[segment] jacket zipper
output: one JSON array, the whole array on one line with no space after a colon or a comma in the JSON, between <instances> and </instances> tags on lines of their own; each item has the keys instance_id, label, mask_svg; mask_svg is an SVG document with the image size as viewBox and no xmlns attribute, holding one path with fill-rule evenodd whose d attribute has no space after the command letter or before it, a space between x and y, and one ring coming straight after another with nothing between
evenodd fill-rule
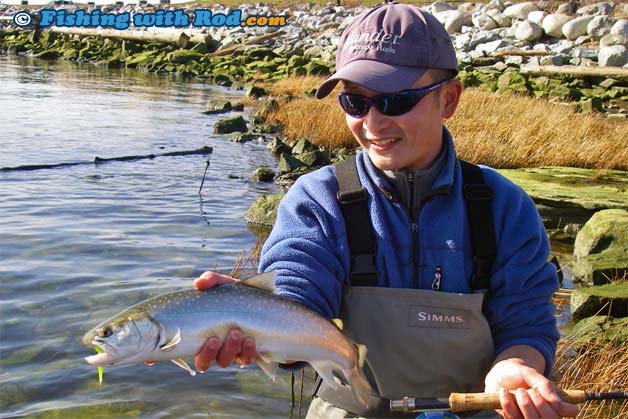
<instances>
[{"instance_id":1,"label":"jacket zipper","mask_svg":"<svg viewBox=\"0 0 628 419\"><path fill-rule=\"evenodd\" d=\"M418 218L415 213L414 178L414 173L408 171L407 176L408 183L410 190L410 206L409 211L412 235L412 258L413 288L417 289L419 288L418 267L419 262L418 257Z\"/></svg>"}]
</instances>

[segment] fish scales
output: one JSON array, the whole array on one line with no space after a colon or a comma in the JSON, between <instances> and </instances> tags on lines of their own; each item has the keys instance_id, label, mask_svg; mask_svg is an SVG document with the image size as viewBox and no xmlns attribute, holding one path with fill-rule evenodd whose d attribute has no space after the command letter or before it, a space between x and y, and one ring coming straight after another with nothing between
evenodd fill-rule
<instances>
[{"instance_id":1,"label":"fish scales","mask_svg":"<svg viewBox=\"0 0 628 419\"><path fill-rule=\"evenodd\" d=\"M351 386L356 398L363 404L367 403L370 387L361 370L366 352L364 346L354 344L332 323L296 301L276 295L274 284L274 272L252 277L234 284L221 285L204 291L188 290L169 293L148 299L129 308L99 325L86 334L83 340L85 344L98 346L103 352L85 359L91 365L114 365L171 360L181 367L193 372L183 359L193 357L208 337L216 336L223 340L230 329L237 326L242 330L245 336L252 336L255 340L258 356L255 362L273 379L278 364L294 361L307 361L333 388L339 384L334 378L334 373L340 373Z\"/></svg>"}]
</instances>

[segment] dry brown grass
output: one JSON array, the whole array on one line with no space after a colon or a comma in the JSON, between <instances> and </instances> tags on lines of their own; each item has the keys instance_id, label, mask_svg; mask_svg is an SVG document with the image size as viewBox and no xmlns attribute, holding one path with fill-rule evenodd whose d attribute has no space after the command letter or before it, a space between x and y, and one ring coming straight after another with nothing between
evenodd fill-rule
<instances>
[{"instance_id":1,"label":"dry brown grass","mask_svg":"<svg viewBox=\"0 0 628 419\"><path fill-rule=\"evenodd\" d=\"M571 107L533 98L520 96L503 96L470 89L464 92L459 108L454 117L446 123L456 141L457 150L461 158L499 168L506 168L546 166L563 166L604 169L628 169L628 149L625 142L628 137L628 122L620 122L610 121L601 116L576 113Z\"/></svg>"},{"instance_id":2,"label":"dry brown grass","mask_svg":"<svg viewBox=\"0 0 628 419\"><path fill-rule=\"evenodd\" d=\"M609 336L609 342L601 344L593 340L568 336L560 340L554 367L555 372L560 378L558 384L559 388L584 390L590 392L626 391L628 387L628 358L627 341L618 335ZM624 401L611 401L599 402L593 401L582 404L578 419L628 419L628 403ZM576 346L580 350L575 350Z\"/></svg>"},{"instance_id":3,"label":"dry brown grass","mask_svg":"<svg viewBox=\"0 0 628 419\"><path fill-rule=\"evenodd\" d=\"M572 107L524 96L502 96L468 88L464 93L457 112L446 124L455 139L457 150L461 158L499 168L535 167L542 166L564 166L601 169L613 169L628 170L628 148L625 143L628 136L628 121L609 121L602 116L577 113ZM323 101L303 97L295 99L281 106L280 110L271 116L272 122L284 124L289 141L304 138L327 147L352 147L356 144L345 124L343 115L333 93ZM318 77L288 79L269 86L275 95L289 94L294 96L320 84L323 79Z\"/></svg>"}]
</instances>

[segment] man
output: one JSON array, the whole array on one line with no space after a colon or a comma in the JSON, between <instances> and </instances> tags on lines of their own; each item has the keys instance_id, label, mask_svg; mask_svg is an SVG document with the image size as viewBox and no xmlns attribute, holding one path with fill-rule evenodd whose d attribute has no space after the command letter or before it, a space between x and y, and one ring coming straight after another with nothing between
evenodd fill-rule
<instances>
[{"instance_id":1,"label":"man","mask_svg":"<svg viewBox=\"0 0 628 419\"><path fill-rule=\"evenodd\" d=\"M347 27L339 42L335 73L318 88L317 99L327 96L339 82L342 88L339 98L349 128L362 148L353 164L365 194L368 216L357 222L373 232L375 265L369 283L356 280L364 262L352 254L346 214L339 203L338 169L329 166L299 178L282 201L275 226L262 251L260 271L276 271L279 292L310 307L327 317L343 317L346 334L367 346L368 373L375 392L367 409L356 405L349 392L318 388L307 418L342 417L388 417L384 410L388 399L404 397L443 397L452 392L482 391L499 392L502 408L499 412L505 418L552 418L577 415L577 407L561 401L548 378L558 337L551 298L558 285L555 268L547 262L549 246L543 225L530 198L519 188L489 168L482 167L481 176L492 192L492 219L497 249L486 286L479 290L471 280L475 275L471 229L463 189L461 164L456 157L453 142L442 121L454 115L463 87L454 78L458 70L455 53L448 35L435 18L413 6L393 3L377 6L360 15ZM255 359L255 343L233 328L223 344L216 338L208 339L195 360L198 369L205 370L214 359L223 367L234 361L247 364ZM201 290L234 279L206 271L194 284Z\"/></svg>"}]
</instances>

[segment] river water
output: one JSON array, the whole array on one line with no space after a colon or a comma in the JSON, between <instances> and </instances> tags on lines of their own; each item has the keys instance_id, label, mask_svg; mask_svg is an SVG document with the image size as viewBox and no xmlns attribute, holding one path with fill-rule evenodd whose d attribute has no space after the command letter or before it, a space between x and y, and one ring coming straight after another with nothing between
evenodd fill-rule
<instances>
[{"instance_id":1,"label":"river water","mask_svg":"<svg viewBox=\"0 0 628 419\"><path fill-rule=\"evenodd\" d=\"M221 117L201 114L209 98L241 99L243 93L190 80L126 70L113 70L86 64L37 61L28 58L0 56L0 167L94 160L95 155L103 158L196 149L206 145L214 148L200 198L198 193L207 160L206 156L159 157L154 159L78 165L45 170L0 172L0 418L230 418L289 417L290 408L289 376L285 373L273 384L256 367L217 369L193 377L172 363L105 368L103 386L98 384L96 369L85 364L81 358L94 353L80 342L84 333L99 322L142 299L168 291L192 287L192 280L206 269L228 272L242 252L252 249L257 237L245 227L244 214L256 197L274 191L274 185L253 182L250 175L259 165L276 166L276 162L264 144L237 144L212 133L212 125Z\"/></svg>"}]
</instances>

